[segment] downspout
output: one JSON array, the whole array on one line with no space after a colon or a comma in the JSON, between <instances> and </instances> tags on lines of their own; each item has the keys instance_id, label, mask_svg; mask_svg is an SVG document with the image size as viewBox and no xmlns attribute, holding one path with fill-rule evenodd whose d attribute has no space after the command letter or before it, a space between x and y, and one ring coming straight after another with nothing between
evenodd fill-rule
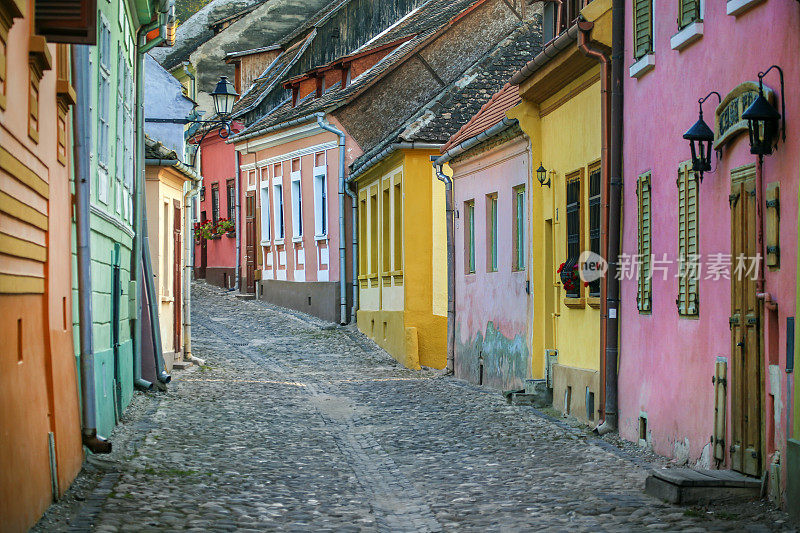
<instances>
[{"instance_id":1,"label":"downspout","mask_svg":"<svg viewBox=\"0 0 800 533\"><path fill-rule=\"evenodd\" d=\"M339 202L339 254L340 310L340 324L344 325L348 323L346 299L346 250L345 227L345 212L344 197L346 193L352 200L352 268L353 273L352 288L352 320L358 307L358 275L357 260L358 256L357 229L357 197L345 184L345 133L326 122L323 114L316 114L317 125L322 129L338 136L339 158L338 192Z\"/></svg>"},{"instance_id":2,"label":"downspout","mask_svg":"<svg viewBox=\"0 0 800 533\"><path fill-rule=\"evenodd\" d=\"M77 252L77 269L79 304L80 374L80 383L82 418L82 443L94 453L109 453L112 447L111 443L97 435L93 335L91 261L90 238L90 180L89 153L92 144L89 114L90 91L89 86L89 48L85 45L73 45L72 77L79 104L73 109L73 125L75 133L73 143L73 155L75 174L76 230Z\"/></svg>"},{"instance_id":3,"label":"downspout","mask_svg":"<svg viewBox=\"0 0 800 533\"><path fill-rule=\"evenodd\" d=\"M438 179L444 183L446 199L446 235L448 286L447 284L448 304L447 314L448 318L447 327L447 359L446 374L454 374L455 317L455 263L453 185L453 178L443 173L443 164L437 165L433 156L435 170Z\"/></svg>"},{"instance_id":4,"label":"downspout","mask_svg":"<svg viewBox=\"0 0 800 533\"><path fill-rule=\"evenodd\" d=\"M236 258L235 271L235 284L233 290L238 291L240 287L241 263L241 259L240 255L241 249L241 232L240 209L240 152L235 150L235 215L235 232L236 236L235 243L235 254ZM202 169L202 160L201 167Z\"/></svg>"},{"instance_id":5,"label":"downspout","mask_svg":"<svg viewBox=\"0 0 800 533\"><path fill-rule=\"evenodd\" d=\"M158 297L153 282L152 267L149 249L149 240L147 228L147 215L144 206L144 175L145 171L144 158L144 56L149 50L163 42L166 36L167 13L167 2L162 2L157 21L140 28L138 34L137 75L137 100L138 104L137 121L137 156L140 166L137 176L138 183L136 214L138 218L136 236L142 236L138 239L138 255L134 255L132 260L138 276L139 270L139 260L143 259L144 275L143 282L147 284L147 289L151 297L149 301L149 309L154 345L154 356L158 381L165 384L170 382L171 376L165 371L163 359L158 311L153 300ZM141 299L137 311L137 319L136 330L137 336L141 337ZM150 41L146 41L147 32L160 27L159 36ZM138 354L139 361L141 356L141 338L139 338L139 348ZM141 362L138 367L141 372ZM133 248L137 248L136 242Z\"/></svg>"},{"instance_id":6,"label":"downspout","mask_svg":"<svg viewBox=\"0 0 800 533\"><path fill-rule=\"evenodd\" d=\"M183 319L184 359L186 361L196 362L200 361L193 357L191 350L191 280L193 269L193 259L194 238L192 234L192 211L188 206L199 193L200 178L193 180L191 188L184 195L184 221L185 227L184 276L183 283L184 287L183 294Z\"/></svg>"},{"instance_id":7,"label":"downspout","mask_svg":"<svg viewBox=\"0 0 800 533\"><path fill-rule=\"evenodd\" d=\"M605 250L607 255L609 211L609 177L610 162L609 157L610 141L609 137L611 128L609 121L610 95L609 89L611 70L611 64L610 57L605 53L592 46L590 36L594 23L581 20L578 24L579 29L578 42L579 49L587 56L597 59L601 67L601 174L601 220L600 251ZM601 280L600 314L601 318L600 331L600 352L601 360L600 368L605 368L606 346L607 311L608 307L606 299L608 291L608 278ZM601 375L601 401L604 406L605 392L605 370Z\"/></svg>"},{"instance_id":8,"label":"downspout","mask_svg":"<svg viewBox=\"0 0 800 533\"><path fill-rule=\"evenodd\" d=\"M605 363L604 367L605 387L604 413L603 421L594 431L600 435L616 430L618 426L618 364L619 298L618 259L620 251L620 233L623 178L622 174L623 136L623 96L625 28L625 0L612 0L612 25L610 131L610 166L607 250L609 267L606 277L606 307L607 313L605 333Z\"/></svg>"}]
</instances>

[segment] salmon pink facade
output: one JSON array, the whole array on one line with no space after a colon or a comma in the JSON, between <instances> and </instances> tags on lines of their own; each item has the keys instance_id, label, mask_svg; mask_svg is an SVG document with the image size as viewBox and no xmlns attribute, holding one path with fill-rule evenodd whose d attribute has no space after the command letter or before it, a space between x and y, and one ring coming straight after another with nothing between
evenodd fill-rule
<instances>
[{"instance_id":1,"label":"salmon pink facade","mask_svg":"<svg viewBox=\"0 0 800 533\"><path fill-rule=\"evenodd\" d=\"M796 3L773 0L712 2L699 0L692 12L679 12L678 2L654 2L650 18L636 30L630 14L626 25L623 225L621 270L625 272L626 257L640 256L631 276L621 280L619 392L620 434L686 464L733 470L754 476L769 475L771 496L779 501L786 479L786 445L791 406L787 401L787 324L795 315L798 175L800 160L800 136L779 137L774 153L763 157L763 170L751 153L746 123L741 115L758 94L758 75L775 63L784 70L786 95L775 68L764 79L765 91L779 112L784 97L788 132L794 131L800 118L798 51L800 15ZM700 180L692 170L690 146L681 136L698 120L698 100L717 90L703 105L704 119L715 132L711 168ZM697 262L696 276L680 272L680 257L692 263ZM758 281L758 271L738 271L758 264L760 254L764 283ZM763 232L763 247L759 243L759 226ZM626 13L634 11L630 1Z\"/></svg>"},{"instance_id":2,"label":"salmon pink facade","mask_svg":"<svg viewBox=\"0 0 800 533\"><path fill-rule=\"evenodd\" d=\"M236 160L234 147L212 132L203 141L200 149L201 165L203 180L199 203L198 224L209 222L216 223L221 217L235 222L236 175ZM233 232L226 232L209 239L195 239L195 255L194 260L195 276L215 285L227 288L233 288L236 280L236 235L235 228Z\"/></svg>"}]
</instances>

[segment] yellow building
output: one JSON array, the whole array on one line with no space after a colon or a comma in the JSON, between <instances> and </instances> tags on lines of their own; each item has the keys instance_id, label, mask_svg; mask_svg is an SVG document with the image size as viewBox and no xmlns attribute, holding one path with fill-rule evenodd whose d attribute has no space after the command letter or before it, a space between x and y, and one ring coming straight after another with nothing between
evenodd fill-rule
<instances>
[{"instance_id":1,"label":"yellow building","mask_svg":"<svg viewBox=\"0 0 800 533\"><path fill-rule=\"evenodd\" d=\"M584 250L591 250L603 255L601 194L606 180L601 166L604 96L601 91L601 77L607 74L596 57L586 54L586 46L607 56L610 49L611 0L594 0L581 13L590 22L582 24L584 36L578 24L550 29L554 39L511 80L519 85L522 102L507 113L510 118L517 118L522 129L531 139L532 167L534 188L530 193L532 254L531 273L534 309L531 335L533 378L547 378L553 389L553 407L585 421L597 421L601 403L601 282L587 284L560 274L559 269L569 270ZM552 18L545 17L544 24L554 26L556 14L551 11ZM544 169L542 184L537 180L536 167ZM566 13L560 20L575 20L577 13Z\"/></svg>"},{"instance_id":2,"label":"yellow building","mask_svg":"<svg viewBox=\"0 0 800 533\"><path fill-rule=\"evenodd\" d=\"M146 136L146 165L145 170L148 237L156 290L159 300L159 329L165 366L168 372L172 370L174 364L183 360L184 332L184 302L186 287L185 274L187 239L193 242L193 236L185 232L185 200L189 190L183 186L188 182L195 182L198 178L190 168L180 162L175 152Z\"/></svg>"},{"instance_id":3,"label":"yellow building","mask_svg":"<svg viewBox=\"0 0 800 533\"><path fill-rule=\"evenodd\" d=\"M358 196L359 260L359 305L357 320L358 328L408 368L418 369L422 366L444 369L447 362L447 272L444 185L436 176L429 158L440 153L434 149L398 149L361 174L353 176L352 184Z\"/></svg>"}]
</instances>

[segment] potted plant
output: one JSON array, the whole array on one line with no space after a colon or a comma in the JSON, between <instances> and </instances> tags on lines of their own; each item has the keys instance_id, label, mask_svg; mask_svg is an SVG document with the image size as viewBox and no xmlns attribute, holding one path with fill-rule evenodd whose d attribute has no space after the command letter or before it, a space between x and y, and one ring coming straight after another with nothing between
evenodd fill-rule
<instances>
[{"instance_id":1,"label":"potted plant","mask_svg":"<svg viewBox=\"0 0 800 533\"><path fill-rule=\"evenodd\" d=\"M235 235L235 224L230 219L226 218L219 218L216 228L216 232L220 235L224 233L231 237Z\"/></svg>"},{"instance_id":2,"label":"potted plant","mask_svg":"<svg viewBox=\"0 0 800 533\"><path fill-rule=\"evenodd\" d=\"M560 277L563 286L568 295L573 294L577 294L580 281L578 273L578 262L574 259L568 259L560 265L557 271Z\"/></svg>"},{"instance_id":3,"label":"potted plant","mask_svg":"<svg viewBox=\"0 0 800 533\"><path fill-rule=\"evenodd\" d=\"M212 221L208 221L204 223L196 223L194 227L194 236L196 241L199 242L204 239L206 240L214 238L214 225Z\"/></svg>"}]
</instances>

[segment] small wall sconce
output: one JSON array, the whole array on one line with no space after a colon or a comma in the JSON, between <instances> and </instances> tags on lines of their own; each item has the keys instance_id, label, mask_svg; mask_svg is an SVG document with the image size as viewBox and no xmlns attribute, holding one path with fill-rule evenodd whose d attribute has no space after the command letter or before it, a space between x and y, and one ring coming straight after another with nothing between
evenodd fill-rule
<instances>
[{"instance_id":1,"label":"small wall sconce","mask_svg":"<svg viewBox=\"0 0 800 533\"><path fill-rule=\"evenodd\" d=\"M548 171L544 168L542 163L540 163L540 167L536 170L537 179L542 187L545 186L551 187L551 181L548 175Z\"/></svg>"}]
</instances>

